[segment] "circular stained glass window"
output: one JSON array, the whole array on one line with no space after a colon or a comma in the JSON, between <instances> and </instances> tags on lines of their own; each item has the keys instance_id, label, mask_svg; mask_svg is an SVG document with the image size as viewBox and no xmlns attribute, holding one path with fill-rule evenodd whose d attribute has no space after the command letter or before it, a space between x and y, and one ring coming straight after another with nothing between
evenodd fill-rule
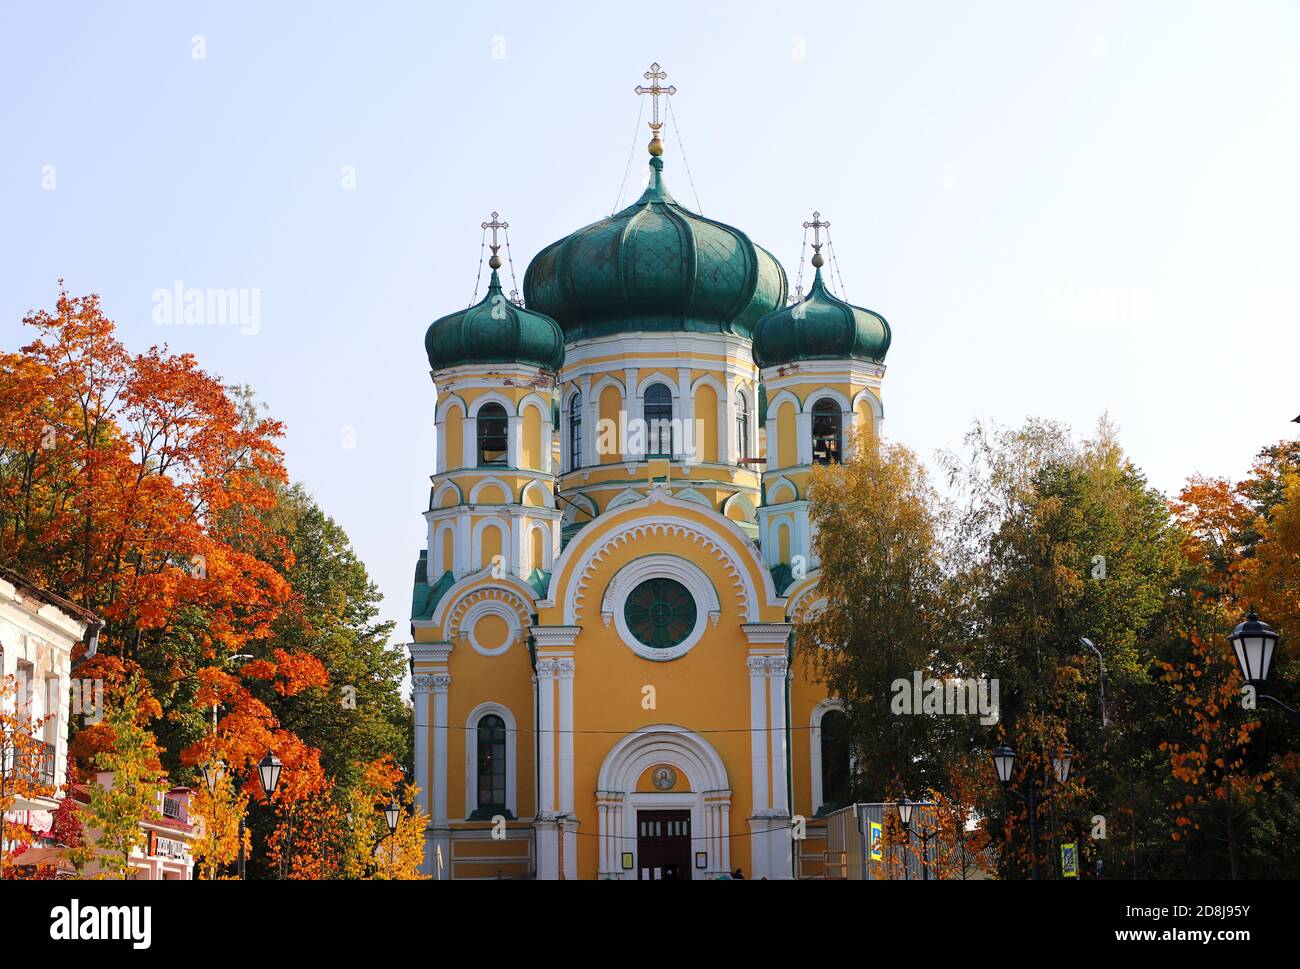
<instances>
[{"instance_id":1,"label":"circular stained glass window","mask_svg":"<svg viewBox=\"0 0 1300 969\"><path fill-rule=\"evenodd\" d=\"M628 629L645 646L657 649L666 649L678 645L693 631L697 620L697 608L693 597L684 585L670 578L654 578L643 582L631 591L625 602L624 615Z\"/></svg>"}]
</instances>

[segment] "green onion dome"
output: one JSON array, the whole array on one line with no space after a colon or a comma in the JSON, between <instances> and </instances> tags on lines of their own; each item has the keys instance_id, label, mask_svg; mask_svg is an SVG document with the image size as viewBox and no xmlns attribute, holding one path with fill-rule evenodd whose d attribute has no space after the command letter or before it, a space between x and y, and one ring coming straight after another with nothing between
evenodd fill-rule
<instances>
[{"instance_id":1,"label":"green onion dome","mask_svg":"<svg viewBox=\"0 0 1300 969\"><path fill-rule=\"evenodd\" d=\"M755 326L753 338L753 356L759 367L779 366L798 361L826 359L852 359L882 363L891 344L891 328L884 318L874 312L854 306L831 294L824 285L821 269L817 268L813 284L807 297L802 301L767 314Z\"/></svg>"},{"instance_id":2,"label":"green onion dome","mask_svg":"<svg viewBox=\"0 0 1300 969\"><path fill-rule=\"evenodd\" d=\"M425 347L430 366L435 371L466 364L517 363L558 372L564 361L564 336L558 324L550 316L517 306L503 295L498 274L494 267L485 299L472 306L438 319L428 327L425 337Z\"/></svg>"},{"instance_id":3,"label":"green onion dome","mask_svg":"<svg viewBox=\"0 0 1300 969\"><path fill-rule=\"evenodd\" d=\"M779 262L740 230L691 212L675 201L664 182L662 157L650 158L650 181L636 203L609 217L578 230L546 247L529 264L523 286L528 304L559 321L567 340L630 332L726 332L749 338L760 317L785 303L787 278Z\"/></svg>"}]
</instances>

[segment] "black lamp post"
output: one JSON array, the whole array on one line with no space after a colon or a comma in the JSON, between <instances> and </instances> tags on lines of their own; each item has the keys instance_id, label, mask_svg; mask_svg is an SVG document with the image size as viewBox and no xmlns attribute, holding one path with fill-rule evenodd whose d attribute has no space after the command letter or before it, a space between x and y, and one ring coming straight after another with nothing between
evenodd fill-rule
<instances>
[{"instance_id":1,"label":"black lamp post","mask_svg":"<svg viewBox=\"0 0 1300 969\"><path fill-rule=\"evenodd\" d=\"M1072 753L1066 748L1051 758L1051 773L1045 786L1039 776L1031 775L1027 778L1026 793L1015 790L1010 785L1016 758L1015 750L1003 742L992 753L996 774L1005 794L1013 794L1024 802L1027 808L1031 833L1032 879L1039 880L1039 857L1037 811L1044 802L1050 802L1055 792L1054 784L1063 786L1068 780L1072 762Z\"/></svg>"},{"instance_id":2,"label":"black lamp post","mask_svg":"<svg viewBox=\"0 0 1300 969\"><path fill-rule=\"evenodd\" d=\"M904 831L904 841L903 864L904 880L909 880L909 871L907 855L907 850L910 846L910 821L912 809L912 804L905 794L897 800L897 808L899 819Z\"/></svg>"},{"instance_id":3,"label":"black lamp post","mask_svg":"<svg viewBox=\"0 0 1300 969\"><path fill-rule=\"evenodd\" d=\"M277 789L283 768L283 764L273 752L268 752L257 766L259 782L268 802ZM293 827L292 818L293 809L291 805L288 812L288 838L289 854L292 850ZM240 844L240 877L243 878L244 861L243 854L243 839L241 833ZM280 863L281 875L283 879L285 872L285 858L287 853L282 853Z\"/></svg>"},{"instance_id":4,"label":"black lamp post","mask_svg":"<svg viewBox=\"0 0 1300 969\"><path fill-rule=\"evenodd\" d=\"M401 807L396 801L392 801L383 809L390 836L390 866L395 860L395 833L400 819Z\"/></svg>"},{"instance_id":5,"label":"black lamp post","mask_svg":"<svg viewBox=\"0 0 1300 969\"><path fill-rule=\"evenodd\" d=\"M907 845L910 849L911 833L911 817L916 803L911 801L904 795L896 802L900 821L904 830ZM921 873L923 882L928 880L928 842L935 836L936 832L923 830L917 834L922 843ZM909 877L905 857L904 872L905 880Z\"/></svg>"}]
</instances>

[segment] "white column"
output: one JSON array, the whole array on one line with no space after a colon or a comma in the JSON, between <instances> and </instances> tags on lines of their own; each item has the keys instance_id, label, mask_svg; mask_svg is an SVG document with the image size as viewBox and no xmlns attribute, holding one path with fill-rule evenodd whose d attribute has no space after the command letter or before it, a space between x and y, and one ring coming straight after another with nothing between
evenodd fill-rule
<instances>
[{"instance_id":1,"label":"white column","mask_svg":"<svg viewBox=\"0 0 1300 969\"><path fill-rule=\"evenodd\" d=\"M691 387L691 371L686 368L678 368L679 403L677 416L680 420L682 429L682 439L673 442L673 458L678 459L690 456L683 454L686 435L690 435L694 447L699 449L701 442L695 439L694 417L695 413L694 402Z\"/></svg>"},{"instance_id":2,"label":"white column","mask_svg":"<svg viewBox=\"0 0 1300 969\"><path fill-rule=\"evenodd\" d=\"M510 572L521 577L525 576L525 563L527 556L525 543L527 539L522 518L522 512L517 508L509 508L510 526L510 548L505 550L507 558L507 567Z\"/></svg>"},{"instance_id":3,"label":"white column","mask_svg":"<svg viewBox=\"0 0 1300 969\"><path fill-rule=\"evenodd\" d=\"M582 381L582 406L584 410L582 425L582 466L594 466L599 464L599 457L596 452L596 443L598 439L596 426L599 418L599 405L597 400L593 399L591 376L585 376Z\"/></svg>"},{"instance_id":4,"label":"white column","mask_svg":"<svg viewBox=\"0 0 1300 969\"><path fill-rule=\"evenodd\" d=\"M435 444L435 473L442 473L447 470L446 461L446 418L436 421Z\"/></svg>"},{"instance_id":5,"label":"white column","mask_svg":"<svg viewBox=\"0 0 1300 969\"><path fill-rule=\"evenodd\" d=\"M810 411L802 411L796 415L797 451L797 464L801 466L811 465L812 461L812 415Z\"/></svg>"},{"instance_id":6,"label":"white column","mask_svg":"<svg viewBox=\"0 0 1300 969\"><path fill-rule=\"evenodd\" d=\"M541 659L537 663L537 678L539 721L538 741L539 745L539 797L538 814L551 817L556 812L555 784L555 660Z\"/></svg>"},{"instance_id":7,"label":"white column","mask_svg":"<svg viewBox=\"0 0 1300 969\"><path fill-rule=\"evenodd\" d=\"M768 812L768 752L766 694L766 656L749 656L747 663L750 677L750 705L752 797L753 801L752 814L759 815Z\"/></svg>"},{"instance_id":8,"label":"white column","mask_svg":"<svg viewBox=\"0 0 1300 969\"><path fill-rule=\"evenodd\" d=\"M433 771L432 782L434 791L431 815L435 827L445 827L448 821L447 798L447 778L448 702L448 692L451 679L450 674L437 674L432 677L433 703Z\"/></svg>"},{"instance_id":9,"label":"white column","mask_svg":"<svg viewBox=\"0 0 1300 969\"><path fill-rule=\"evenodd\" d=\"M572 816L574 810L574 710L573 706L574 664L572 657L556 661L556 677L558 682L559 704L558 716L559 742L559 811Z\"/></svg>"},{"instance_id":10,"label":"white column","mask_svg":"<svg viewBox=\"0 0 1300 969\"><path fill-rule=\"evenodd\" d=\"M509 415L507 419L507 463L510 468L521 468L523 464L522 459L522 418L517 415Z\"/></svg>"},{"instance_id":11,"label":"white column","mask_svg":"<svg viewBox=\"0 0 1300 969\"><path fill-rule=\"evenodd\" d=\"M462 466L466 468L474 468L478 464L477 441L477 423L476 418L467 416L462 419Z\"/></svg>"},{"instance_id":12,"label":"white column","mask_svg":"<svg viewBox=\"0 0 1300 969\"><path fill-rule=\"evenodd\" d=\"M787 750L785 688L788 674L788 662L784 656L771 656L767 661L769 692L772 788L772 807L774 814L789 815L787 783Z\"/></svg>"},{"instance_id":13,"label":"white column","mask_svg":"<svg viewBox=\"0 0 1300 969\"><path fill-rule=\"evenodd\" d=\"M719 459L721 463L737 464L744 455L740 454L736 430L737 417L735 403L737 388L737 379L729 373L725 382L725 398L720 404L722 426L718 437L719 443Z\"/></svg>"},{"instance_id":14,"label":"white column","mask_svg":"<svg viewBox=\"0 0 1300 969\"><path fill-rule=\"evenodd\" d=\"M434 676L418 675L413 678L414 722L414 762L416 782L419 789L418 802L421 810L432 819L431 800L431 786L429 751L430 747L431 707L431 696L434 685Z\"/></svg>"},{"instance_id":15,"label":"white column","mask_svg":"<svg viewBox=\"0 0 1300 969\"><path fill-rule=\"evenodd\" d=\"M454 568L454 577L459 578L472 570L473 561L472 556L473 549L471 531L471 519L467 508L462 507L457 510L456 525L453 554Z\"/></svg>"},{"instance_id":16,"label":"white column","mask_svg":"<svg viewBox=\"0 0 1300 969\"><path fill-rule=\"evenodd\" d=\"M765 452L763 456L767 457L767 462L763 467L768 471L778 470L779 448L779 437L776 418L772 415L765 423L766 434L765 439ZM771 408L768 413L771 414Z\"/></svg>"}]
</instances>

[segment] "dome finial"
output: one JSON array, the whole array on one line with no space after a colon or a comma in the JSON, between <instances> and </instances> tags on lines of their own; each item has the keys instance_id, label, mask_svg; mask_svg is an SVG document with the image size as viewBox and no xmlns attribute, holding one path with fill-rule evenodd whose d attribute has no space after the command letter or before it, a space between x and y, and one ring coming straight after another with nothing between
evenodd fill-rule
<instances>
[{"instance_id":1,"label":"dome finial","mask_svg":"<svg viewBox=\"0 0 1300 969\"><path fill-rule=\"evenodd\" d=\"M660 136L660 131L663 125L659 115L659 98L661 94L668 96L675 94L677 89L673 86L662 87L658 82L666 79L667 75L657 62L651 65L649 70L643 74L644 78L651 81L650 87L639 85L633 90L639 95L650 94L652 98L652 119L649 123L652 134L652 139L648 146L648 150L651 155L657 157L663 154L663 146Z\"/></svg>"},{"instance_id":2,"label":"dome finial","mask_svg":"<svg viewBox=\"0 0 1300 969\"><path fill-rule=\"evenodd\" d=\"M502 264L498 254L500 246L497 240L497 232L508 228L508 223L499 221L499 213L493 210L490 222L483 222L481 226L484 230L491 229L492 233L492 241L490 245L492 255L489 261L489 265L494 271L500 268Z\"/></svg>"},{"instance_id":3,"label":"dome finial","mask_svg":"<svg viewBox=\"0 0 1300 969\"><path fill-rule=\"evenodd\" d=\"M829 221L821 221L819 212L814 211L812 221L802 223L805 229L810 228L814 229L814 254L810 263L819 270L825 262L821 254L820 229L830 227Z\"/></svg>"}]
</instances>

